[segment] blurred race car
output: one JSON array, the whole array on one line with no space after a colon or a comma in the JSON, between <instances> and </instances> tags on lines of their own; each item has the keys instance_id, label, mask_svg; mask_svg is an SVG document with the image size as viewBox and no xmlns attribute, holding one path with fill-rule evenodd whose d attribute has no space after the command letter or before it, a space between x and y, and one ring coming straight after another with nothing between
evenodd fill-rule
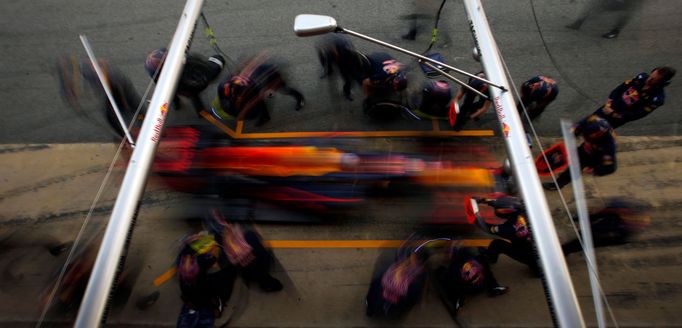
<instances>
[{"instance_id":1,"label":"blurred race car","mask_svg":"<svg viewBox=\"0 0 682 328\"><path fill-rule=\"evenodd\" d=\"M179 127L170 127L165 130L158 149L152 171L174 190L195 194L216 195L228 198L246 198L305 208L325 208L342 205L358 204L365 199L369 191L388 182L398 181L430 187L452 186L480 188L494 185L494 179L490 170L458 167L447 161L431 161L400 154L353 153L334 147L323 147L312 145L298 145L287 143L243 142L230 140L204 127L183 126Z\"/></svg>"}]
</instances>

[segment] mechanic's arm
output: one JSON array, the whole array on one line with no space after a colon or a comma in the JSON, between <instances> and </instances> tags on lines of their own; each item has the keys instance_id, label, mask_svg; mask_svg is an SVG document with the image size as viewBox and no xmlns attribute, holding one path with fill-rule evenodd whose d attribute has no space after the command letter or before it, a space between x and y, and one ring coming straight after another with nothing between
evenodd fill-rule
<instances>
[{"instance_id":1,"label":"mechanic's arm","mask_svg":"<svg viewBox=\"0 0 682 328\"><path fill-rule=\"evenodd\" d=\"M365 78L362 82L362 88L365 96L368 96L371 92L373 87L373 83L372 82L369 78Z\"/></svg>"},{"instance_id":2,"label":"mechanic's arm","mask_svg":"<svg viewBox=\"0 0 682 328\"><path fill-rule=\"evenodd\" d=\"M478 120L483 114L485 114L490 107L492 101L486 100L481 108L472 114L470 115L470 119L474 120Z\"/></svg>"},{"instance_id":3,"label":"mechanic's arm","mask_svg":"<svg viewBox=\"0 0 682 328\"><path fill-rule=\"evenodd\" d=\"M592 174L596 176L604 176L612 173L616 171L617 166L615 157L615 153L614 155L606 155L602 156L600 163L594 167L587 167L583 169L583 172Z\"/></svg>"},{"instance_id":4,"label":"mechanic's arm","mask_svg":"<svg viewBox=\"0 0 682 328\"><path fill-rule=\"evenodd\" d=\"M455 102L459 102L464 95L464 88L462 87L461 86L454 98L454 100Z\"/></svg>"}]
</instances>

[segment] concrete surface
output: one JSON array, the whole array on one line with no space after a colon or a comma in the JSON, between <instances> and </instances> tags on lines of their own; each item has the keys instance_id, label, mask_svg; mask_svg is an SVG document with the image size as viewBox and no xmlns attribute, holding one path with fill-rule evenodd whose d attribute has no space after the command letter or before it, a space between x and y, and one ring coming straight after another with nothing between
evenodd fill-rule
<instances>
[{"instance_id":1,"label":"concrete surface","mask_svg":"<svg viewBox=\"0 0 682 328\"><path fill-rule=\"evenodd\" d=\"M60 145L4 146L0 158L3 171L8 173L2 194L0 215L3 234L3 280L0 285L4 305L0 314L0 325L30 326L38 316L36 298L46 288L51 273L57 271L65 256L54 257L45 251L48 245L74 239L115 148L108 144ZM592 207L609 197L631 197L651 204L652 225L632 243L624 246L603 248L597 251L603 288L619 326L676 326L681 318L678 309L682 301L682 291L677 275L682 263L680 248L682 222L677 215L680 208L679 179L681 137L619 137L619 170L612 176L585 179L588 198ZM285 291L275 294L264 294L239 282L224 318L231 317L230 326L307 327L391 326L450 326L454 324L431 286L427 288L422 300L403 321L396 323L366 318L363 313L363 300L375 260L383 250L379 249L274 249L278 262L275 275L285 282ZM108 321L109 325L173 326L180 306L179 291L174 278L156 288L151 282L171 267L175 247L180 237L199 228L182 217L185 196L168 191L152 179L133 238L130 261L143 264L129 302L122 308L115 308ZM526 268L503 256L493 267L500 282L511 287L510 293L496 298L481 296L469 297L459 317L459 325L470 327L508 326L539 327L551 326L551 322L540 281L532 277ZM346 221L312 225L262 224L257 227L267 240L300 240L404 239L415 227L415 220L400 209L398 198L380 206L364 207L363 216L351 211ZM594 323L591 296L582 255L574 254L567 259L586 321ZM86 237L101 229L113 200L112 187L106 189L86 232ZM570 238L572 230L555 193L548 193L561 240ZM135 307L134 300L156 290L162 292L159 301L144 312ZM564 188L569 205L573 206L571 190ZM480 233L472 233L465 238L489 238ZM51 158L50 164L34 165L42 158ZM547 139L543 142L549 145L553 140ZM120 173L111 176L120 179Z\"/></svg>"},{"instance_id":2,"label":"concrete surface","mask_svg":"<svg viewBox=\"0 0 682 328\"><path fill-rule=\"evenodd\" d=\"M0 264L0 327L34 327L40 313L40 299L66 256L53 257L46 250L49 246L75 239L116 150L96 103L87 98L87 114L100 122L100 126L81 118L60 98L55 63L60 55L73 54L85 59L77 34L87 34L97 55L124 71L141 95L150 81L142 67L146 53L170 42L183 2L141 1L98 2L65 0L45 2L3 1L0 7L0 106L4 113L0 133ZM519 84L537 73L555 77L562 91L535 126L547 146L559 135L558 117L580 118L596 109L613 87L636 74L662 64L680 68L682 0L646 0L617 39L606 40L601 37L615 17L613 13L593 17L578 31L565 28L588 0L503 1L491 0L482 2L515 84ZM388 322L364 317L363 300L379 249L274 249L279 262L275 275L285 282L285 291L270 296L244 286L237 288L222 320L230 319L230 327L348 327L373 326L437 327L458 325L469 327L544 327L552 325L540 281L531 277L523 266L503 256L493 268L501 283L510 286L510 294L495 298L480 296L469 298L456 323L447 314L431 285L404 322ZM629 245L597 250L604 290L619 327L681 326L682 290L678 276L681 267L680 164L682 157L680 130L680 84L675 80L667 89L666 105L647 118L619 129L618 171L612 176L585 179L587 195L595 208L608 197L632 197L652 204L652 226ZM294 113L290 99L277 95L270 100L273 120L260 129L247 122L245 132L316 131L431 130L431 122L396 121L385 124L371 123L361 113L358 89L354 103L340 98L340 83L318 80L320 70L314 50L315 38L297 38L293 33L293 17L301 12L334 15L342 26L418 51L428 46L428 32L413 41L401 40L408 23L395 17L411 12L410 2L342 1L207 1L204 9L222 48L233 60L266 49L286 61L289 83L303 92L308 103L302 111ZM185 220L194 201L152 180L147 188L141 214L132 241L131 261L141 269L128 303L113 310L106 326L174 326L180 306L178 283L172 279L157 287L151 283L171 266L179 238L198 229L196 222ZM429 203L403 198L374 201L366 207L349 211L343 219L325 224L265 224L257 226L266 239L404 239L428 214ZM470 56L472 42L461 3L448 0L440 23L441 37L434 48L456 66L474 73L481 68ZM117 164L84 233L87 240L101 230L110 212L124 164ZM588 326L596 325L583 256L575 254L567 259ZM570 238L572 230L555 193L547 193L561 240ZM190 110L170 111L169 125L205 124ZM136 308L133 301L157 289L162 294L158 301L144 312ZM412 88L417 88L422 78L417 66L408 57L395 55L408 65ZM385 153L402 141L373 139L367 147ZM496 138L479 139L501 162L504 148ZM488 113L481 122L468 125L467 129L498 129L493 113ZM207 40L197 31L191 51L211 54ZM69 326L68 313L61 313L46 326ZM354 40L356 47L367 53L383 50L360 40ZM206 103L215 95L212 87L202 95ZM472 233L469 238L489 238L481 233ZM298 215L264 211L263 215ZM570 189L563 190L572 205Z\"/></svg>"},{"instance_id":3,"label":"concrete surface","mask_svg":"<svg viewBox=\"0 0 682 328\"><path fill-rule=\"evenodd\" d=\"M55 65L58 56L70 54L86 58L77 34L87 35L96 54L122 70L132 80L141 96L149 83L143 64L146 53L168 44L183 6L183 2L121 1L105 3L63 0L46 2L3 1L0 40L0 108L6 109L0 139L1 143L44 143L111 142L111 134L79 117L62 100L59 93ZM682 1L646 0L617 39L607 40L599 37L613 23L614 13L592 16L578 32L564 27L574 20L587 0L503 1L484 1L484 8L513 80L517 85L537 74L549 75L557 80L561 90L557 99L535 126L542 136L560 136L558 117L578 119L595 110L615 86L638 73L662 65L682 67L680 56ZM404 120L387 124L373 124L363 117L359 100L348 102L340 98L340 85L319 80L320 69L314 49L316 38L298 38L293 33L293 18L302 12L333 15L342 26L420 52L427 48L429 41L427 30L414 41L401 40L409 24L398 17L411 12L410 1L372 2L354 0L334 2L304 1L207 1L204 10L222 49L235 61L244 56L266 50L288 63L286 70L291 85L300 89L307 98L307 105L301 112L293 112L290 97L276 96L271 101L273 120L259 131L288 131L412 129L421 124ZM471 58L472 40L461 1L447 1L439 26L441 37L433 50L442 53L451 64L470 72L480 71L480 65ZM678 135L680 121L679 106L680 83L673 82L667 89L669 96L664 107L640 122L623 127L620 132L625 135ZM419 89L422 74L414 61L402 54L395 54L398 59L409 65L411 88ZM180 124L199 121L190 110L171 113L168 124ZM198 30L191 51L208 54L213 53L206 38ZM384 50L363 40L354 40L356 47L366 53ZM491 112L479 124L485 128L497 128L497 123ZM203 96L207 102L215 96L215 89L209 88ZM91 116L102 116L97 107L89 107Z\"/></svg>"}]
</instances>

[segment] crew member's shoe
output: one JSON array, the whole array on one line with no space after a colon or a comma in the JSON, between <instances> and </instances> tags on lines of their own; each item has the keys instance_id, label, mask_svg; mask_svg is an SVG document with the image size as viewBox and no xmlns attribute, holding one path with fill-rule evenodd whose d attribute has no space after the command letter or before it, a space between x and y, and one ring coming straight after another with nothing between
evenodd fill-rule
<instances>
[{"instance_id":1,"label":"crew member's shoe","mask_svg":"<svg viewBox=\"0 0 682 328\"><path fill-rule=\"evenodd\" d=\"M415 40L416 38L416 29L409 29L411 30L407 33L401 36L403 38L401 39L410 40Z\"/></svg>"},{"instance_id":2,"label":"crew member's shoe","mask_svg":"<svg viewBox=\"0 0 682 328\"><path fill-rule=\"evenodd\" d=\"M495 287L494 287L489 290L489 294L492 296L498 296L507 293L509 288L507 286L503 286L499 285Z\"/></svg>"},{"instance_id":3,"label":"crew member's shoe","mask_svg":"<svg viewBox=\"0 0 682 328\"><path fill-rule=\"evenodd\" d=\"M555 183L551 182L546 182L548 183L543 183L542 185L545 190L549 190L554 191L552 190L557 190L557 187Z\"/></svg>"},{"instance_id":4,"label":"crew member's shoe","mask_svg":"<svg viewBox=\"0 0 682 328\"><path fill-rule=\"evenodd\" d=\"M616 38L619 34L619 30L615 29L614 29L602 35L603 38L607 39L611 39Z\"/></svg>"},{"instance_id":5,"label":"crew member's shoe","mask_svg":"<svg viewBox=\"0 0 682 328\"><path fill-rule=\"evenodd\" d=\"M583 21L577 20L576 21L568 25L566 25L566 28L577 30L579 30L581 28L582 22Z\"/></svg>"},{"instance_id":6,"label":"crew member's shoe","mask_svg":"<svg viewBox=\"0 0 682 328\"><path fill-rule=\"evenodd\" d=\"M281 282L275 278L269 275L259 282L260 287L263 291L268 292L275 292L279 291L283 289L283 286Z\"/></svg>"}]
</instances>

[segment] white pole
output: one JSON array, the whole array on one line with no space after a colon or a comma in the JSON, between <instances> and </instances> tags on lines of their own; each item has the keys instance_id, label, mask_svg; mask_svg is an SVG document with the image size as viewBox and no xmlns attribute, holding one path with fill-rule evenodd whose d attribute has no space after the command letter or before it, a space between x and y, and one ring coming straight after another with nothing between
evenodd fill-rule
<instances>
[{"instance_id":1,"label":"white pole","mask_svg":"<svg viewBox=\"0 0 682 328\"><path fill-rule=\"evenodd\" d=\"M80 38L92 65L97 75L114 112L128 142L133 149L135 145L131 135L130 134L127 126L121 114L117 104L113 96L111 89L110 84L106 78L97 60L86 36L84 35L80 35Z\"/></svg>"},{"instance_id":2,"label":"white pole","mask_svg":"<svg viewBox=\"0 0 682 328\"><path fill-rule=\"evenodd\" d=\"M434 70L440 74L455 82L461 86L469 90L470 91L475 93L487 100L491 99L485 94L468 85L468 84L461 81L434 65L429 62L428 62L421 60L419 62Z\"/></svg>"},{"instance_id":3,"label":"white pole","mask_svg":"<svg viewBox=\"0 0 682 328\"><path fill-rule=\"evenodd\" d=\"M542 266L556 322L561 327L585 327L582 315L560 245L547 203L525 134L512 94L497 88L490 88L489 90L498 117L514 175L525 203ZM476 47L479 51L486 76L489 80L510 90L502 61L480 0L463 0Z\"/></svg>"},{"instance_id":4,"label":"white pole","mask_svg":"<svg viewBox=\"0 0 682 328\"><path fill-rule=\"evenodd\" d=\"M588 268L598 326L601 328L606 326L601 296L601 290L599 280L597 264L594 249L590 223L584 193L584 187L582 179L581 169L575 139L571 130L572 124L570 121L562 119L561 122L562 133L565 141L565 147L568 153L568 160L577 211L581 228L583 247Z\"/></svg>"},{"instance_id":5,"label":"white pole","mask_svg":"<svg viewBox=\"0 0 682 328\"><path fill-rule=\"evenodd\" d=\"M462 74L471 78L477 79L497 88L504 88L499 85L494 83L489 80L467 72L425 56L405 49L383 41L370 37L366 35L343 28L339 26L338 31L347 34L352 35L357 37L386 47L403 53L419 59L422 61L441 66L447 68L456 72Z\"/></svg>"},{"instance_id":6,"label":"white pole","mask_svg":"<svg viewBox=\"0 0 682 328\"><path fill-rule=\"evenodd\" d=\"M174 95L177 84L184 65L186 52L189 47L192 35L204 0L187 0L175 33L170 45L163 69L160 75L158 82L137 140L137 146L131 156L126 173L117 198L96 260L76 320L75 327L84 328L97 327L100 323L125 244L135 210L143 192L168 109L168 105Z\"/></svg>"}]
</instances>

